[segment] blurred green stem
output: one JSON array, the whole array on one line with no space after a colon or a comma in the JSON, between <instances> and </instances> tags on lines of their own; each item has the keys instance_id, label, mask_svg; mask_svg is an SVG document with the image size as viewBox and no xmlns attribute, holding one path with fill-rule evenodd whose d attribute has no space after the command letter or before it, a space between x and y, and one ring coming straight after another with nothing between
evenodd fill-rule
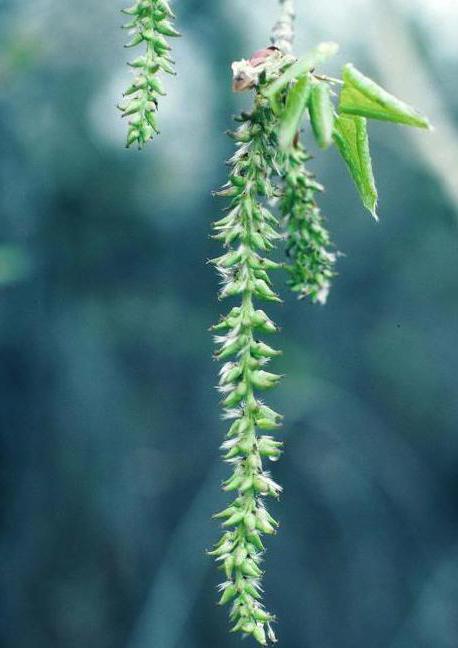
<instances>
[{"instance_id":1,"label":"blurred green stem","mask_svg":"<svg viewBox=\"0 0 458 648\"><path fill-rule=\"evenodd\" d=\"M291 54L294 38L295 5L294 0L279 0L281 9L281 14L278 20L273 27L271 37L272 44L286 54Z\"/></svg>"}]
</instances>

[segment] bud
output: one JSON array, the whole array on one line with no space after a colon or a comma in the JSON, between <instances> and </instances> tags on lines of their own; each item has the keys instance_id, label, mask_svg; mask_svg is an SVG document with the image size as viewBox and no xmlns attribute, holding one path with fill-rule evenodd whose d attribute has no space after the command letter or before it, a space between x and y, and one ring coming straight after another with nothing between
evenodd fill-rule
<instances>
[{"instance_id":1,"label":"bud","mask_svg":"<svg viewBox=\"0 0 458 648\"><path fill-rule=\"evenodd\" d=\"M276 385L281 378L280 375L275 374L261 370L252 372L251 379L252 383L256 388L261 389L267 389L272 387Z\"/></svg>"},{"instance_id":2,"label":"bud","mask_svg":"<svg viewBox=\"0 0 458 648\"><path fill-rule=\"evenodd\" d=\"M243 292L246 286L246 282L242 280L238 280L234 281L229 281L220 293L221 299L234 296L239 294Z\"/></svg>"},{"instance_id":3,"label":"bud","mask_svg":"<svg viewBox=\"0 0 458 648\"><path fill-rule=\"evenodd\" d=\"M145 67L147 60L145 56L140 56L136 58L131 62L127 64L131 67L137 68L141 68Z\"/></svg>"},{"instance_id":4,"label":"bud","mask_svg":"<svg viewBox=\"0 0 458 648\"><path fill-rule=\"evenodd\" d=\"M244 547L240 546L235 550L234 556L234 560L237 567L241 565L246 558L247 556L247 551Z\"/></svg>"},{"instance_id":5,"label":"bud","mask_svg":"<svg viewBox=\"0 0 458 648\"><path fill-rule=\"evenodd\" d=\"M260 621L264 623L273 621L273 616L264 610L258 607L254 609L253 614L256 620Z\"/></svg>"},{"instance_id":6,"label":"bud","mask_svg":"<svg viewBox=\"0 0 458 648\"><path fill-rule=\"evenodd\" d=\"M143 38L140 34L136 34L129 43L124 46L127 48L135 47L143 41Z\"/></svg>"},{"instance_id":7,"label":"bud","mask_svg":"<svg viewBox=\"0 0 458 648\"><path fill-rule=\"evenodd\" d=\"M269 407L263 404L258 407L257 412L259 419L267 419L273 422L277 426L282 422L283 416ZM259 425L259 421L256 419L256 425Z\"/></svg>"},{"instance_id":8,"label":"bud","mask_svg":"<svg viewBox=\"0 0 458 648\"><path fill-rule=\"evenodd\" d=\"M258 357L271 358L280 355L282 352L274 349L268 345L263 342L255 342L251 344L250 349L252 354Z\"/></svg>"},{"instance_id":9,"label":"bud","mask_svg":"<svg viewBox=\"0 0 458 648\"><path fill-rule=\"evenodd\" d=\"M275 533L275 528L270 523L265 515L262 510L257 512L256 517L256 527L264 533L271 535Z\"/></svg>"},{"instance_id":10,"label":"bud","mask_svg":"<svg viewBox=\"0 0 458 648\"><path fill-rule=\"evenodd\" d=\"M234 506L230 506L222 511L217 513L212 516L215 519L220 519L229 517L233 515L237 510Z\"/></svg>"},{"instance_id":11,"label":"bud","mask_svg":"<svg viewBox=\"0 0 458 648\"><path fill-rule=\"evenodd\" d=\"M235 513L221 525L225 528L238 525L244 518L245 517L245 513L243 511L239 511Z\"/></svg>"},{"instance_id":12,"label":"bud","mask_svg":"<svg viewBox=\"0 0 458 648\"><path fill-rule=\"evenodd\" d=\"M165 36L173 37L177 37L181 35L177 30L175 30L171 23L168 21L160 21L156 26L156 31Z\"/></svg>"},{"instance_id":13,"label":"bud","mask_svg":"<svg viewBox=\"0 0 458 648\"><path fill-rule=\"evenodd\" d=\"M272 430L281 427L281 423L275 421L271 419L265 418L260 418L256 420L256 424L260 429L265 430Z\"/></svg>"},{"instance_id":14,"label":"bud","mask_svg":"<svg viewBox=\"0 0 458 648\"><path fill-rule=\"evenodd\" d=\"M253 477L249 476L244 479L239 489L241 493L244 493L253 487Z\"/></svg>"},{"instance_id":15,"label":"bud","mask_svg":"<svg viewBox=\"0 0 458 648\"><path fill-rule=\"evenodd\" d=\"M253 637L262 645L267 645L266 639L266 635L262 624L257 624L253 632Z\"/></svg>"},{"instance_id":16,"label":"bud","mask_svg":"<svg viewBox=\"0 0 458 648\"><path fill-rule=\"evenodd\" d=\"M159 8L163 10L170 18L174 18L175 16L170 6L167 1L168 0L157 0L157 4Z\"/></svg>"},{"instance_id":17,"label":"bud","mask_svg":"<svg viewBox=\"0 0 458 648\"><path fill-rule=\"evenodd\" d=\"M260 593L259 592L256 588L249 580L245 580L244 585L243 583L244 592L249 596L252 598L256 599L260 599L261 597Z\"/></svg>"},{"instance_id":18,"label":"bud","mask_svg":"<svg viewBox=\"0 0 458 648\"><path fill-rule=\"evenodd\" d=\"M264 280L260 279L256 279L255 284L255 292L258 297L270 301L281 302L281 300L271 289Z\"/></svg>"},{"instance_id":19,"label":"bud","mask_svg":"<svg viewBox=\"0 0 458 648\"><path fill-rule=\"evenodd\" d=\"M237 387L237 388L232 391L222 402L223 407L230 408L238 404L244 397L247 391L247 386L245 382L240 382Z\"/></svg>"},{"instance_id":20,"label":"bud","mask_svg":"<svg viewBox=\"0 0 458 648\"><path fill-rule=\"evenodd\" d=\"M219 605L224 605L230 601L236 596L237 592L236 586L231 583L223 590L223 593L219 601Z\"/></svg>"},{"instance_id":21,"label":"bud","mask_svg":"<svg viewBox=\"0 0 458 648\"><path fill-rule=\"evenodd\" d=\"M251 243L257 248L261 250L266 250L267 248L266 243L264 239L261 234L257 232L253 232L251 235Z\"/></svg>"},{"instance_id":22,"label":"bud","mask_svg":"<svg viewBox=\"0 0 458 648\"><path fill-rule=\"evenodd\" d=\"M175 75L175 71L173 65L171 65L167 59L163 57L159 57L158 64L163 71L169 74L174 75Z\"/></svg>"},{"instance_id":23,"label":"bud","mask_svg":"<svg viewBox=\"0 0 458 648\"><path fill-rule=\"evenodd\" d=\"M121 9L121 13L131 16L133 15L137 15L139 13L137 4L133 6L129 8L125 8Z\"/></svg>"},{"instance_id":24,"label":"bud","mask_svg":"<svg viewBox=\"0 0 458 648\"><path fill-rule=\"evenodd\" d=\"M277 331L277 327L275 325L266 314L263 310L256 310L253 315L251 319L251 323L254 328L259 328L265 332L273 333Z\"/></svg>"},{"instance_id":25,"label":"bud","mask_svg":"<svg viewBox=\"0 0 458 648\"><path fill-rule=\"evenodd\" d=\"M232 555L230 555L225 559L224 564L224 570L227 578L230 579L232 575L232 571L234 566L234 559Z\"/></svg>"},{"instance_id":26,"label":"bud","mask_svg":"<svg viewBox=\"0 0 458 648\"><path fill-rule=\"evenodd\" d=\"M242 348L245 343L245 341L241 335L239 337L227 344L226 342L216 354L216 357L220 360L224 360L228 358L236 353Z\"/></svg>"},{"instance_id":27,"label":"bud","mask_svg":"<svg viewBox=\"0 0 458 648\"><path fill-rule=\"evenodd\" d=\"M258 532L253 529L249 534L248 537L249 541L256 547L256 549L260 551L264 551L265 549ZM245 521L245 527L246 525L246 519ZM256 525L256 521L255 519L255 523Z\"/></svg>"},{"instance_id":28,"label":"bud","mask_svg":"<svg viewBox=\"0 0 458 648\"><path fill-rule=\"evenodd\" d=\"M127 141L127 146L131 146L134 142L138 140L140 136L140 132L136 129L134 128L129 130Z\"/></svg>"},{"instance_id":29,"label":"bud","mask_svg":"<svg viewBox=\"0 0 458 648\"><path fill-rule=\"evenodd\" d=\"M251 513L246 513L244 517L244 522L245 526L249 532L253 531L256 527L256 516Z\"/></svg>"},{"instance_id":30,"label":"bud","mask_svg":"<svg viewBox=\"0 0 458 648\"><path fill-rule=\"evenodd\" d=\"M238 489L242 481L243 477L243 476L238 474L233 476L228 480L224 483L223 490L227 492L233 491Z\"/></svg>"},{"instance_id":31,"label":"bud","mask_svg":"<svg viewBox=\"0 0 458 648\"><path fill-rule=\"evenodd\" d=\"M254 578L258 578L262 573L261 571L254 562L254 561L250 559L246 559L241 565L241 569L242 573L246 575Z\"/></svg>"},{"instance_id":32,"label":"bud","mask_svg":"<svg viewBox=\"0 0 458 648\"><path fill-rule=\"evenodd\" d=\"M259 493L263 494L267 494L269 491L268 485L262 477L263 476L256 476L253 481L253 483L255 490Z\"/></svg>"},{"instance_id":33,"label":"bud","mask_svg":"<svg viewBox=\"0 0 458 648\"><path fill-rule=\"evenodd\" d=\"M134 99L130 101L123 107L121 109L123 112L123 116L127 116L132 115L142 110L145 106L144 101L140 99Z\"/></svg>"}]
</instances>

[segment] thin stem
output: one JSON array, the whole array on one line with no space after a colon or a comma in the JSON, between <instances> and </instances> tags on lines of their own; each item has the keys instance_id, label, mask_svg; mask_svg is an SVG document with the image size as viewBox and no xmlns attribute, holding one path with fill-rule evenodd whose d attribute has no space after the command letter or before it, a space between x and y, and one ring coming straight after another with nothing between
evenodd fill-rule
<instances>
[{"instance_id":1,"label":"thin stem","mask_svg":"<svg viewBox=\"0 0 458 648\"><path fill-rule=\"evenodd\" d=\"M294 38L295 4L294 0L279 0L281 12L279 19L275 24L272 30L271 39L272 44L286 54L290 54L292 50Z\"/></svg>"}]
</instances>

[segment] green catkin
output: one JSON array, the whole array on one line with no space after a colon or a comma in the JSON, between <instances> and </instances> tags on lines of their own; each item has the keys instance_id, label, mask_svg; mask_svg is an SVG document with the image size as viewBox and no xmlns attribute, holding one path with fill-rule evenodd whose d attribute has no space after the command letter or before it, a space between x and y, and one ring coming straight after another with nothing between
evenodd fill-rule
<instances>
[{"instance_id":1,"label":"green catkin","mask_svg":"<svg viewBox=\"0 0 458 648\"><path fill-rule=\"evenodd\" d=\"M217 349L214 357L224 362L220 372L219 388L223 395L224 418L232 421L221 449L233 472L223 484L224 491L236 494L228 507L214 516L222 521L223 535L212 551L226 578L220 586L220 605L231 603L230 617L233 631L252 636L261 645L277 641L272 627L275 617L265 610L262 600L262 578L263 536L274 534L278 524L263 505L265 496L278 497L282 489L264 468L264 461L277 461L284 445L270 433L281 426L282 416L263 403L258 393L276 386L282 377L265 369L268 362L280 353L257 336L276 332L278 328L257 302L281 302L271 285L269 271L286 267L289 287L301 298L309 297L312 302L326 303L337 257L315 198L323 189L305 166L310 158L299 140L301 122L308 111L314 136L321 149L335 143L348 168L365 207L376 217L377 194L373 175L367 129L368 118L428 128L428 119L347 64L344 69L343 86L337 109L330 86L341 81L317 75L313 71L337 52L337 44L324 43L296 61L290 54L294 32L294 0L279 0L283 12L272 33L273 46L256 52L251 59L233 62L234 91L256 90L253 112L241 114L239 128L232 134L238 149L229 162L231 169L229 181L218 194L231 199L227 214L214 224L215 236L226 248L224 255L212 260L222 278L221 299L238 298L239 302L213 328ZM136 75L119 110L129 119L127 146L137 143L139 149L158 132L156 117L159 97L165 94L159 73L175 74L167 37L180 36L171 23L175 16L166 0L136 0L132 7L123 11L132 19L125 27L133 33L128 48L144 44L147 51L130 63ZM284 240L288 262L282 265L267 257L279 238ZM269 208L277 202L281 224ZM274 177L281 180L280 186L272 184Z\"/></svg>"},{"instance_id":2,"label":"green catkin","mask_svg":"<svg viewBox=\"0 0 458 648\"><path fill-rule=\"evenodd\" d=\"M142 148L155 134L159 133L156 115L159 97L166 94L162 83L158 75L162 72L174 74L174 62L170 56L170 47L167 41L167 37L175 37L180 35L174 28L171 22L175 16L166 0L137 0L135 4L122 12L132 18L124 27L132 32L132 39L126 47L134 47L145 43L146 49L144 54L138 57L129 64L133 69L135 76L133 82L124 94L125 102L119 106L123 117L128 117L127 147L137 143L138 148Z\"/></svg>"},{"instance_id":3,"label":"green catkin","mask_svg":"<svg viewBox=\"0 0 458 648\"><path fill-rule=\"evenodd\" d=\"M310 158L299 141L296 141L284 155L280 165L282 175L284 182L280 204L280 208L286 233L286 243L285 250L289 261L284 265L289 275L287 283L292 291L301 299L308 297L315 303L326 303L332 279L335 275L334 266L337 256L334 250L319 207L316 201L316 195L324 189L304 166Z\"/></svg>"},{"instance_id":4,"label":"green catkin","mask_svg":"<svg viewBox=\"0 0 458 648\"><path fill-rule=\"evenodd\" d=\"M278 497L281 490L263 467L263 460L276 460L280 457L282 444L269 434L263 434L280 427L282 417L261 401L257 392L274 387L281 377L264 369L267 363L280 353L256 337L260 334L276 332L276 326L264 311L257 308L257 301L280 302L270 283L269 271L281 266L263 255L271 250L279 237L276 218L265 205L275 192L271 180L272 156L276 151L276 119L267 101L257 93L253 113L241 117L242 124L232 135L239 147L230 162L232 167L229 181L218 194L232 199L226 216L214 224L215 238L223 242L228 251L213 261L223 280L220 298L237 297L241 300L215 327L217 345L216 358L225 361L220 373L219 389L223 394L224 417L233 420L222 447L225 460L232 466L232 473L223 486L224 491L236 493L235 499L226 509L215 516L223 521L224 533L212 552L225 574L225 580L220 587L221 593L220 604L231 603L230 617L233 630L251 636L262 645L276 641L271 624L275 618L265 610L261 602L261 563L264 550L262 535L275 533L277 523L262 503L265 496Z\"/></svg>"}]
</instances>

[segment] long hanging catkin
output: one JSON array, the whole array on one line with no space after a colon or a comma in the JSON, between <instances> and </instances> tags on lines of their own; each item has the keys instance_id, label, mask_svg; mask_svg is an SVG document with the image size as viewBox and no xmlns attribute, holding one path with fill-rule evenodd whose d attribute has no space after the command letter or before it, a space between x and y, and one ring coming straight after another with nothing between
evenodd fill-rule
<instances>
[{"instance_id":1,"label":"long hanging catkin","mask_svg":"<svg viewBox=\"0 0 458 648\"><path fill-rule=\"evenodd\" d=\"M215 356L222 363L218 388L222 394L223 417L232 421L221 449L232 470L222 489L235 495L231 504L214 516L222 521L223 535L210 554L215 557L226 577L220 588L220 604L231 603L230 617L233 631L252 636L261 645L277 641L272 627L275 617L265 609L262 600L263 535L274 535L278 524L266 508L265 497L278 497L282 490L266 469L267 461L276 461L282 453L282 442L271 433L281 427L282 416L262 401L260 393L276 386L282 376L268 370L267 364L281 353L265 342L264 335L276 333L278 328L261 306L263 302L273 303L281 301L271 284L271 270L286 269L288 286L300 297L321 303L326 303L337 257L316 200L322 189L306 166L310 157L299 139L302 123L309 123L318 146L323 149L335 144L347 167L365 207L376 217L377 197L368 140L367 119L378 119L428 129L429 120L363 75L351 65L344 66L343 81L315 73L316 68L333 56L339 48L333 43L323 43L297 60L291 54L294 35L294 0L279 0L281 12L272 32L272 46L257 51L250 59L232 63L234 91L254 90L253 111L240 115L238 128L231 134L238 148L230 161L229 180L218 194L230 200L226 215L214 224L214 238L224 244L224 254L212 261L223 280L219 298L238 300L213 328L217 348ZM136 76L120 109L129 120L127 146L136 143L140 149L158 130L156 115L159 97L165 93L157 74L174 72L167 38L179 35L172 25L174 15L166 0L136 0L134 6L124 12L132 18L126 26L133 33L129 47L145 44L145 52L131 63ZM284 242L288 262L280 263L269 256L277 243ZM342 86L338 104L334 106L335 87Z\"/></svg>"},{"instance_id":2,"label":"long hanging catkin","mask_svg":"<svg viewBox=\"0 0 458 648\"><path fill-rule=\"evenodd\" d=\"M264 467L263 461L279 459L282 443L267 433L279 427L281 416L266 405L259 397L259 392L273 388L280 379L279 375L266 370L267 363L279 353L257 336L276 332L276 326L265 312L257 307L257 302L280 302L270 283L269 272L281 266L266 256L278 238L277 220L265 203L274 192L270 177L274 148L276 120L267 101L258 93L252 114L242 116L242 124L233 135L239 147L230 162L232 166L229 181L219 194L231 198L229 213L215 224L216 238L222 241L227 248L226 254L213 261L223 280L220 298L236 297L240 302L215 327L217 348L216 358L224 362L220 375L220 390L223 394L224 417L233 420L223 446L225 459L232 467L232 474L223 486L225 491L236 492L235 498L228 508L215 516L223 520L224 534L212 553L221 564L226 580L222 583L220 604L233 603L230 615L234 631L250 634L261 644L266 645L266 636L274 642L275 636L271 626L274 617L266 611L261 602L261 561L264 548L261 536L274 533L278 524L265 508L264 496L277 497L281 490Z\"/></svg>"}]
</instances>

